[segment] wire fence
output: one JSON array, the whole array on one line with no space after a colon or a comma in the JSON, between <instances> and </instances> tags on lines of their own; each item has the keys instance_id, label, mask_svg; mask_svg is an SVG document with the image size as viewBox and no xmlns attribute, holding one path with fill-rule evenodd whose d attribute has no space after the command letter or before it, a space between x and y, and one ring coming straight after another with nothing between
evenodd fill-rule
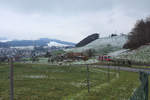
<instances>
[{"instance_id":1,"label":"wire fence","mask_svg":"<svg viewBox=\"0 0 150 100\"><path fill-rule=\"evenodd\" d=\"M77 87L81 88L85 90L89 93L91 92L91 88L92 88L101 82L104 83L110 83L110 81L116 77L118 77L119 76L121 72L119 67L115 70L117 71L112 72L109 65L108 66L106 70L97 69L95 68L91 68L90 65L84 65L84 69L80 71L74 67L74 69L71 68L70 66L66 67L65 67L68 72L73 73L75 73L70 70L78 70L76 71L76 75L77 74L83 73L82 74L84 77L84 81L78 79L79 80L72 81L70 82L71 84L76 86ZM145 72L141 72L139 73L140 77L139 78L141 83L139 87L135 90L133 94L130 98L130 100L148 100L148 74L144 73ZM14 70L13 59L9 59L10 63L10 100L15 100L14 95L15 94L14 87L14 82L16 78L14 75ZM41 78L47 76L45 77L49 77L53 78L52 77L46 74L43 74L46 76L41 76L35 77L34 75L34 78L38 78L39 77ZM28 77L28 78L32 78L33 76L24 76L24 78L20 80L22 80ZM48 71L45 72L50 72L48 73L55 71L53 70L52 69ZM104 74L95 73L98 72L100 72ZM72 76L75 78L79 78L79 75L78 77ZM101 75L104 78L99 78ZM78 84L80 80L81 81L83 81L79 83L81 84ZM32 69L28 69L30 73L30 71ZM21 76L17 76L18 79ZM57 71L55 69L56 73ZM56 80L55 78L54 82ZM61 72L63 72L62 70ZM26 71L25 73L27 73ZM80 77L82 77L81 75ZM98 75L99 77L97 77ZM80 88L79 90L81 90ZM102 80L104 81L101 81Z\"/></svg>"},{"instance_id":2,"label":"wire fence","mask_svg":"<svg viewBox=\"0 0 150 100\"><path fill-rule=\"evenodd\" d=\"M140 77L139 78L141 83L139 87L137 88L131 97L130 100L148 100L148 74L144 73L145 72L140 72Z\"/></svg>"}]
</instances>

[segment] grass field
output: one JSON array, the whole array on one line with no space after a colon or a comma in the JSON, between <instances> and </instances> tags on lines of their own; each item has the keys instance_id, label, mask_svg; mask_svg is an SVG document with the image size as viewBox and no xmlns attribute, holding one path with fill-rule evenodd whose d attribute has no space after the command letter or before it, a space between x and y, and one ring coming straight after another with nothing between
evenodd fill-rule
<instances>
[{"instance_id":1,"label":"grass field","mask_svg":"<svg viewBox=\"0 0 150 100\"><path fill-rule=\"evenodd\" d=\"M132 94L135 88L136 89L139 85L138 75L139 74L130 72L120 71L120 75L114 70L110 70L110 80L108 83L108 76L107 71L106 69L94 68L90 68L90 93L87 92L87 82L86 77L87 75L85 66L53 66L41 64L15 64L14 67L14 74L15 100L125 100L129 98ZM9 100L9 66L6 64L1 64L0 67L0 100Z\"/></svg>"}]
</instances>

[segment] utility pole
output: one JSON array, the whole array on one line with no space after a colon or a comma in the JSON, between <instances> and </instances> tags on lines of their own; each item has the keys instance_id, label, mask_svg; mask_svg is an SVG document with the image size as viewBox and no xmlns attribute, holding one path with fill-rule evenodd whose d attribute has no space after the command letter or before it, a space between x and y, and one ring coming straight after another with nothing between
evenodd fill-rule
<instances>
[{"instance_id":1,"label":"utility pole","mask_svg":"<svg viewBox=\"0 0 150 100\"><path fill-rule=\"evenodd\" d=\"M14 76L13 78L14 74L13 63L13 58L11 57L9 58L10 68L10 100L14 100L14 81L13 83L14 80Z\"/></svg>"}]
</instances>

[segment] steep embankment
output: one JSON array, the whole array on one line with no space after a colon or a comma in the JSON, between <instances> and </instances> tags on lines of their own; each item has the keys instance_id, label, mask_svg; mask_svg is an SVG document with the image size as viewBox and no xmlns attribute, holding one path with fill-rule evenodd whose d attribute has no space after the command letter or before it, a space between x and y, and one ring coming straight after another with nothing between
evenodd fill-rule
<instances>
[{"instance_id":1,"label":"steep embankment","mask_svg":"<svg viewBox=\"0 0 150 100\"><path fill-rule=\"evenodd\" d=\"M108 37L100 38L90 43L85 46L71 49L66 50L68 51L77 52L83 52L89 49L91 49L95 50L95 53L98 54L105 54L115 51L122 49L123 45L125 44L127 40L127 36L125 35L120 35L118 36Z\"/></svg>"}]
</instances>

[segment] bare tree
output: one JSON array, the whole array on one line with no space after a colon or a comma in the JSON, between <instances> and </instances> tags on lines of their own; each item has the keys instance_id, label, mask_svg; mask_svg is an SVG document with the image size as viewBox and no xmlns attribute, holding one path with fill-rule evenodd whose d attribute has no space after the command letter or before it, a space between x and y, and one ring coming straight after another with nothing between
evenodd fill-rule
<instances>
[{"instance_id":1,"label":"bare tree","mask_svg":"<svg viewBox=\"0 0 150 100\"><path fill-rule=\"evenodd\" d=\"M149 17L144 20L142 19L137 21L137 22L132 30L129 34L128 37L128 41L124 46L124 48L135 49L141 46L141 45L145 45L146 43L150 43L150 17Z\"/></svg>"}]
</instances>

